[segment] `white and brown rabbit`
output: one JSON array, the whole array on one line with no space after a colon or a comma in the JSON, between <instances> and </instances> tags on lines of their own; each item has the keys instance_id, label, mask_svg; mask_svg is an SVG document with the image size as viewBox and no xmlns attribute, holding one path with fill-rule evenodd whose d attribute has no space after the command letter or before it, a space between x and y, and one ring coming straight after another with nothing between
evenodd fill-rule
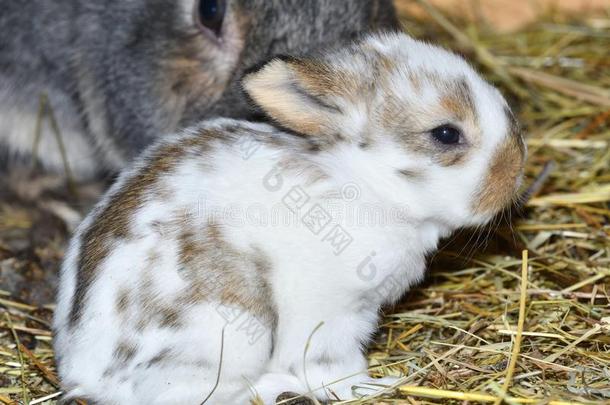
<instances>
[{"instance_id":1,"label":"white and brown rabbit","mask_svg":"<svg viewBox=\"0 0 610 405\"><path fill-rule=\"evenodd\" d=\"M83 397L103 404L242 404L257 395L268 405L282 392L309 393L322 400L354 397L360 388L377 381L369 377L363 350L376 328L380 306L393 301L424 276L426 254L434 251L440 238L461 227L483 224L512 202L521 179L526 148L505 99L459 56L401 34L372 35L353 45L309 58L276 58L245 77L242 85L252 100L276 125L225 119L206 121L154 145L127 170L82 224L70 246L62 271L55 325L59 373L69 397Z\"/></svg>"},{"instance_id":2,"label":"white and brown rabbit","mask_svg":"<svg viewBox=\"0 0 610 405\"><path fill-rule=\"evenodd\" d=\"M79 178L91 177L101 170L118 171L159 136L208 117L223 116L245 118L249 109L240 94L239 80L244 70L279 53L307 52L323 44L351 40L357 35L381 27L390 28L398 26L391 0L103 0L0 0L0 167L21 157L29 159L35 148L35 131L41 95L46 94L60 128L70 169ZM64 171L61 149L45 119L38 149L38 158L46 168Z\"/></svg>"}]
</instances>

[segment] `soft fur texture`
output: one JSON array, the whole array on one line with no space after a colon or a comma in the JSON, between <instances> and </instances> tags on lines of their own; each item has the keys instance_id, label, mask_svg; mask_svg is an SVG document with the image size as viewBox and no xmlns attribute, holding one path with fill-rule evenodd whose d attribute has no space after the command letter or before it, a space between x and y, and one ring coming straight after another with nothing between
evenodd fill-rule
<instances>
[{"instance_id":1,"label":"soft fur texture","mask_svg":"<svg viewBox=\"0 0 610 405\"><path fill-rule=\"evenodd\" d=\"M155 144L127 170L77 230L62 270L55 326L59 372L68 395L107 404L198 404L211 394L207 404L244 404L255 394L270 405L281 392L312 393L320 399L351 398L372 382L363 351L376 328L380 306L395 301L424 275L426 255L434 251L440 238L461 227L483 224L511 202L520 181L525 152L523 140L502 96L457 55L399 34L371 36L351 46L312 58L277 58L245 77L243 86L255 103L276 122L274 126L229 119L209 120ZM449 123L463 131L459 144L446 145L431 137L431 129Z\"/></svg>"},{"instance_id":2,"label":"soft fur texture","mask_svg":"<svg viewBox=\"0 0 610 405\"><path fill-rule=\"evenodd\" d=\"M339 43L379 27L389 28L397 25L391 0L226 0L226 13L219 37L215 38L199 28L194 17L198 0L107 0L100 2L85 0L0 0L0 123L0 153L5 154L13 161L19 158L30 159L34 148L35 129L41 95L46 94L57 119L66 149L70 168L77 177L89 177L104 169L114 171L122 168L157 137L205 118L217 116L246 117L249 110L240 93L239 80L245 70L276 54L306 52L326 43ZM37 155L46 168L64 171L61 153L49 123L45 119Z\"/></svg>"}]
</instances>

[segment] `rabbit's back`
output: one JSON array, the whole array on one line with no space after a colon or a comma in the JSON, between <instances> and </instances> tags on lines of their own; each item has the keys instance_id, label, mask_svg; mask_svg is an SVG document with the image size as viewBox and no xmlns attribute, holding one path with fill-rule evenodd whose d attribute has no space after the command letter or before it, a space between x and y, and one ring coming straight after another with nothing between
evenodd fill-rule
<instances>
[{"instance_id":1,"label":"rabbit's back","mask_svg":"<svg viewBox=\"0 0 610 405\"><path fill-rule=\"evenodd\" d=\"M239 138L248 129L259 130L261 136L269 135L269 126L240 127L229 123L230 132L224 133L212 127L169 139L151 150L139 160L131 171L126 172L79 228L70 246L62 271L55 325L59 373L69 394L107 403L200 403L212 391L218 376L222 352L222 377L229 382L216 391L211 403L230 403L231 396L248 388L241 376L252 379L260 375L271 353L271 329L277 321L269 278L271 260L257 244L241 243L238 236L243 230L227 231L221 217L215 221L207 204L222 204L222 196L232 190L223 179L223 172L215 170L218 159L205 159L208 153L231 161L232 166L251 164L242 158ZM243 195L249 193L245 184Z\"/></svg>"}]
</instances>

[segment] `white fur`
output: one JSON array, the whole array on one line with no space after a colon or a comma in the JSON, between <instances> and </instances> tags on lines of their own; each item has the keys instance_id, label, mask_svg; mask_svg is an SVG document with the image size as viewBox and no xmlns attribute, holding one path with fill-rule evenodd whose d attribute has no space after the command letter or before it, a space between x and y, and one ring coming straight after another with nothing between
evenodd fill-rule
<instances>
[{"instance_id":1,"label":"white fur","mask_svg":"<svg viewBox=\"0 0 610 405\"><path fill-rule=\"evenodd\" d=\"M352 387L374 382L366 373L367 365L363 350L375 330L380 306L398 299L403 292L423 278L426 255L435 250L439 239L461 226L486 223L490 215L473 215L472 201L494 151L506 135L506 123L502 117L503 99L477 76L463 60L444 51L400 35L371 37L367 42L396 61L406 61L414 69L435 69L445 77L465 76L472 87L485 136L474 158L458 168L441 168L419 154L407 152L362 116L363 106L346 110L345 132L356 139L365 127L381 136L369 150L347 142L316 154L305 155L299 149L279 148L258 139L256 152L246 159L238 143L213 143L209 155L185 157L165 180L171 199L157 198L153 194L129 222L136 239L107 241L113 245L112 253L103 261L87 298L79 327L71 327L68 320L74 293L83 234L129 178L145 168L150 151L125 172L75 234L63 265L55 325L60 377L72 396L84 395L106 404L198 404L211 392L217 377L221 348L221 335L224 327L223 359L219 385L207 404L245 404L254 392L270 405L281 392L292 391L302 394L312 391L317 398L354 398ZM154 289L161 299L176 297L188 282L177 273L177 236L156 232L151 224L170 220L176 209L188 211L190 224L203 231L209 224L211 212L222 212L213 219L222 226L224 240L244 253L258 249L271 259L270 284L279 321L275 330L265 329L258 340L249 343L249 336L239 325L251 315L245 310L236 321L227 323L218 310L219 302L207 302L190 307L186 314L187 326L176 330L158 328L139 333L129 321L121 321L114 309L118 291L127 286L136 288L147 270L145 253L155 249L160 258L152 273ZM301 215L317 203L324 207L334 203L345 209L374 205L384 213L400 211L406 218L369 225L341 223L353 240L338 256L324 236L336 222L316 236L281 201L294 186L300 186L310 197ZM279 138L292 136L268 125L218 119L164 141L152 148L158 148L207 129L233 126ZM113 350L120 339L134 341L138 348L134 364L109 375L104 373L113 363ZM167 346L177 350L172 367L147 369L133 365L147 361ZM265 226L244 216L248 206L275 212L281 220ZM410 182L396 173L405 167L423 170L426 180ZM300 170L289 170L275 176L274 166L287 159L307 164ZM409 98L408 84L398 76L394 77L396 94ZM322 169L330 177L312 182L308 165ZM356 185L359 196L353 201L341 194L347 184ZM215 366L206 368L197 366L195 360ZM332 363L318 360L332 354ZM429 96L434 102L435 88L429 88Z\"/></svg>"},{"instance_id":2,"label":"white fur","mask_svg":"<svg viewBox=\"0 0 610 405\"><path fill-rule=\"evenodd\" d=\"M36 127L38 116L35 106L31 108L21 105L0 109L0 146L10 148L11 158L15 157L20 158L31 155L36 151L38 160L48 169L62 173L65 171L64 160L62 156L59 142L50 124L49 118L45 115L41 123L41 130L37 150L34 150L36 141ZM91 177L97 170L95 162L95 150L89 145L88 140L82 134L81 129L74 126L65 125L60 128L60 138L66 153L66 157L69 169L72 173L84 178ZM65 124L64 116L55 117L61 124ZM0 91L0 98L6 95ZM33 100L34 106L37 100Z\"/></svg>"}]
</instances>

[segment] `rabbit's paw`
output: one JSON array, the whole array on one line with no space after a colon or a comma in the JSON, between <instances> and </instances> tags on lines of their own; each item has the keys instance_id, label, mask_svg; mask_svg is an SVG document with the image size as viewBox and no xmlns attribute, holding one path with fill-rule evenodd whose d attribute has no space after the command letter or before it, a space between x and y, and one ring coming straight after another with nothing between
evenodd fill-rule
<instances>
[{"instance_id":1,"label":"rabbit's paw","mask_svg":"<svg viewBox=\"0 0 610 405\"><path fill-rule=\"evenodd\" d=\"M355 399L369 396L381 392L390 393L394 391L393 385L394 385L401 380L401 378L395 377L390 377L376 378L368 377L362 380L344 387L340 390L335 390L331 389L333 395L343 400Z\"/></svg>"},{"instance_id":2,"label":"rabbit's paw","mask_svg":"<svg viewBox=\"0 0 610 405\"><path fill-rule=\"evenodd\" d=\"M276 398L276 404L281 405L314 405L314 401L308 397L304 396L291 392L285 392Z\"/></svg>"},{"instance_id":3,"label":"rabbit's paw","mask_svg":"<svg viewBox=\"0 0 610 405\"><path fill-rule=\"evenodd\" d=\"M254 403L254 404L275 405L279 396L283 402L288 397L282 394L289 393L301 393L306 391L298 379L294 376L288 374L274 373L268 373L261 376L255 384L251 387L249 392L240 396L236 403L240 405ZM298 394L291 395L291 397L298 396Z\"/></svg>"}]
</instances>

